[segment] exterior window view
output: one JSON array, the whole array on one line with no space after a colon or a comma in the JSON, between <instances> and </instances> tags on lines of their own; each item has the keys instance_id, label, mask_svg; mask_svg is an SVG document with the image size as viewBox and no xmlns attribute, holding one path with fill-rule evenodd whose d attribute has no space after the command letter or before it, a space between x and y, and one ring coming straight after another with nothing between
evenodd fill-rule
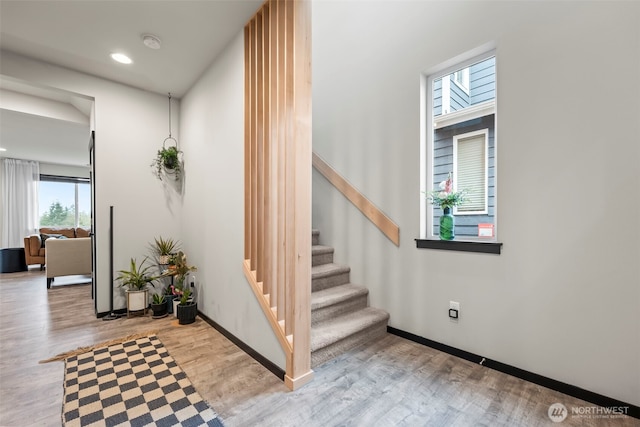
<instances>
[{"instance_id":1,"label":"exterior window view","mask_svg":"<svg viewBox=\"0 0 640 427\"><path fill-rule=\"evenodd\" d=\"M79 181L75 182L69 181L62 182L58 181L41 180L39 184L39 222L40 226L53 227L83 227L87 228L91 226L91 217L90 186L89 182Z\"/></svg>"},{"instance_id":2,"label":"exterior window view","mask_svg":"<svg viewBox=\"0 0 640 427\"><path fill-rule=\"evenodd\" d=\"M476 237L490 240L495 238L495 210L496 206L495 187L496 166L495 159L495 131L496 89L495 56L491 57L433 80L431 85L433 130L432 140L433 154L432 173L433 191L440 191L440 183L450 180L452 194L461 194L463 199L454 205L451 213L455 218L455 235L466 239ZM438 203L434 203L432 211L433 224L432 235L437 236L441 235L440 224L444 210Z\"/></svg>"}]
</instances>

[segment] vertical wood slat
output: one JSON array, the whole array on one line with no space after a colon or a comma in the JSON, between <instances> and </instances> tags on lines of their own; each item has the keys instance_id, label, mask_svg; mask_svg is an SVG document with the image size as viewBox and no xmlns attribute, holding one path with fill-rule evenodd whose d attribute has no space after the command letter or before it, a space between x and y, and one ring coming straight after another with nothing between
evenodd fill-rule
<instances>
[{"instance_id":1,"label":"vertical wood slat","mask_svg":"<svg viewBox=\"0 0 640 427\"><path fill-rule=\"evenodd\" d=\"M295 188L295 232L291 239L294 243L295 251L295 283L292 300L294 321L292 323L293 343L294 349L293 354L292 373L287 373L286 382L306 382L303 378L310 373L311 352L310 347L311 310L311 172L312 162L311 155L312 151L311 104L312 93L311 88L311 5L310 1L291 2L294 10L292 22L293 46L294 95L293 113L295 117L293 134L295 149L293 162L295 166L294 176Z\"/></svg>"},{"instance_id":2,"label":"vertical wood slat","mask_svg":"<svg viewBox=\"0 0 640 427\"><path fill-rule=\"evenodd\" d=\"M278 230L278 201L281 197L278 193L278 179L277 175L278 159L278 104L278 49L277 18L278 2L274 0L269 0L268 5L269 17L269 119L270 141L269 145L270 155L269 170L270 174L269 183L269 223L267 239L268 243L267 250L267 263L268 269L265 273L269 282L270 306L275 312L276 319L278 315L278 278L277 274L278 246L277 242Z\"/></svg>"},{"instance_id":3,"label":"vertical wood slat","mask_svg":"<svg viewBox=\"0 0 640 427\"><path fill-rule=\"evenodd\" d=\"M285 193L285 166L283 161L278 161L278 223L277 228L278 232L277 239L277 284L278 288L277 295L277 321L284 321L285 317L285 281L286 259L285 248L286 250L285 231L286 220L284 215L286 198ZM278 2L277 19L277 25L278 43L277 48L278 56L277 60L278 66L278 121L277 125L278 131L278 140L277 145L280 159L284 157L285 149L285 99L286 83L283 77L286 75L285 60L285 55L286 49L285 38L286 28L285 24L286 12L285 4Z\"/></svg>"},{"instance_id":4,"label":"vertical wood slat","mask_svg":"<svg viewBox=\"0 0 640 427\"><path fill-rule=\"evenodd\" d=\"M284 191L287 196L285 202L284 212L285 222L285 303L285 319L291 319L294 315L294 306L292 298L295 285L295 276L296 256L294 242L291 237L295 235L295 201L292 196L295 192L295 148L293 134L293 107L293 75L294 71L293 66L293 2L284 1L285 11L285 64L282 76L285 82L284 105L285 116L284 121L284 177L285 187ZM285 322L285 334L288 336L292 334L292 327L291 322Z\"/></svg>"},{"instance_id":5,"label":"vertical wood slat","mask_svg":"<svg viewBox=\"0 0 640 427\"><path fill-rule=\"evenodd\" d=\"M265 144L263 131L264 127L264 54L263 29L264 9L258 15L256 23L256 111L257 132L256 137L256 173L257 177L256 198L257 219L256 226L256 279L260 284L263 280L264 240L264 180L265 176L264 165L264 146Z\"/></svg>"},{"instance_id":6,"label":"vertical wood slat","mask_svg":"<svg viewBox=\"0 0 640 427\"><path fill-rule=\"evenodd\" d=\"M271 21L270 16L270 10L268 2L263 9L263 78L264 82L263 87L263 101L264 105L263 110L263 156L264 179L263 194L264 201L263 220L263 233L264 237L263 242L263 274L262 278L263 286L263 293L270 296L272 285L273 257L272 246L272 214L271 210L272 202L272 197L276 197L271 191L271 164L272 158L271 154L272 136L270 131L271 125L271 64L272 50L270 34Z\"/></svg>"},{"instance_id":7,"label":"vertical wood slat","mask_svg":"<svg viewBox=\"0 0 640 427\"><path fill-rule=\"evenodd\" d=\"M244 30L244 50L245 70L244 83L245 85L244 98L245 107L244 112L244 190L244 228L245 232L244 241L244 257L246 261L251 258L251 241L252 237L251 232L251 157L251 123L252 119L250 106L251 100L251 73L249 72L251 68L251 34L250 25L247 25Z\"/></svg>"},{"instance_id":8,"label":"vertical wood slat","mask_svg":"<svg viewBox=\"0 0 640 427\"><path fill-rule=\"evenodd\" d=\"M313 374L310 367L311 224L311 86L310 5L308 0L268 0L245 27L245 69L245 121L245 132L245 168L245 199L245 254L244 271L261 305L285 352L287 364L285 382L292 390L312 380Z\"/></svg>"},{"instance_id":9,"label":"vertical wood slat","mask_svg":"<svg viewBox=\"0 0 640 427\"><path fill-rule=\"evenodd\" d=\"M249 65L250 79L250 103L249 107L251 116L250 131L250 208L250 256L251 270L256 271L257 249L257 207L257 200L256 196L257 192L257 168L256 145L257 119L257 101L256 99L257 69L256 24L255 20L250 23L250 61Z\"/></svg>"}]
</instances>

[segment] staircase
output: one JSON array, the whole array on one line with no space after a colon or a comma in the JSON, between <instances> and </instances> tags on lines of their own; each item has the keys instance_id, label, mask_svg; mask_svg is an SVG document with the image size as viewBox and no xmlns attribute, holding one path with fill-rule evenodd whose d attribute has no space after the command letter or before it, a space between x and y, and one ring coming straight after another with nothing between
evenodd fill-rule
<instances>
[{"instance_id":1,"label":"staircase","mask_svg":"<svg viewBox=\"0 0 640 427\"><path fill-rule=\"evenodd\" d=\"M334 248L319 245L319 233L316 229L312 231L312 283L311 306L311 366L316 367L359 345L372 341L386 333L389 314L379 309L368 307L368 289L350 283L350 267L333 263Z\"/></svg>"}]
</instances>

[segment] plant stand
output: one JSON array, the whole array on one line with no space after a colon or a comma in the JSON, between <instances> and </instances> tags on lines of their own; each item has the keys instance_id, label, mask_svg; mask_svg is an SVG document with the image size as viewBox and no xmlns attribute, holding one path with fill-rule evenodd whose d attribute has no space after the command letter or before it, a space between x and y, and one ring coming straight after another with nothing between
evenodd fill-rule
<instances>
[{"instance_id":1,"label":"plant stand","mask_svg":"<svg viewBox=\"0 0 640 427\"><path fill-rule=\"evenodd\" d=\"M130 290L126 290L127 306L127 318L137 315L145 316L147 314L148 302L148 289L136 291Z\"/></svg>"}]
</instances>

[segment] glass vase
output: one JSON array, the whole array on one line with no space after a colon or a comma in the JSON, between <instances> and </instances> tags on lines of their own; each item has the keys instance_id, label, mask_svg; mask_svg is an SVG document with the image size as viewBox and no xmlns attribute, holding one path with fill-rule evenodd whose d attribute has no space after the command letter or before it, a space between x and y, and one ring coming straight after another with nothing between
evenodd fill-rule
<instances>
[{"instance_id":1,"label":"glass vase","mask_svg":"<svg viewBox=\"0 0 640 427\"><path fill-rule=\"evenodd\" d=\"M455 239L455 217L452 215L450 206L443 208L443 213L439 220L440 222L439 234L440 240L444 240L449 241Z\"/></svg>"}]
</instances>

